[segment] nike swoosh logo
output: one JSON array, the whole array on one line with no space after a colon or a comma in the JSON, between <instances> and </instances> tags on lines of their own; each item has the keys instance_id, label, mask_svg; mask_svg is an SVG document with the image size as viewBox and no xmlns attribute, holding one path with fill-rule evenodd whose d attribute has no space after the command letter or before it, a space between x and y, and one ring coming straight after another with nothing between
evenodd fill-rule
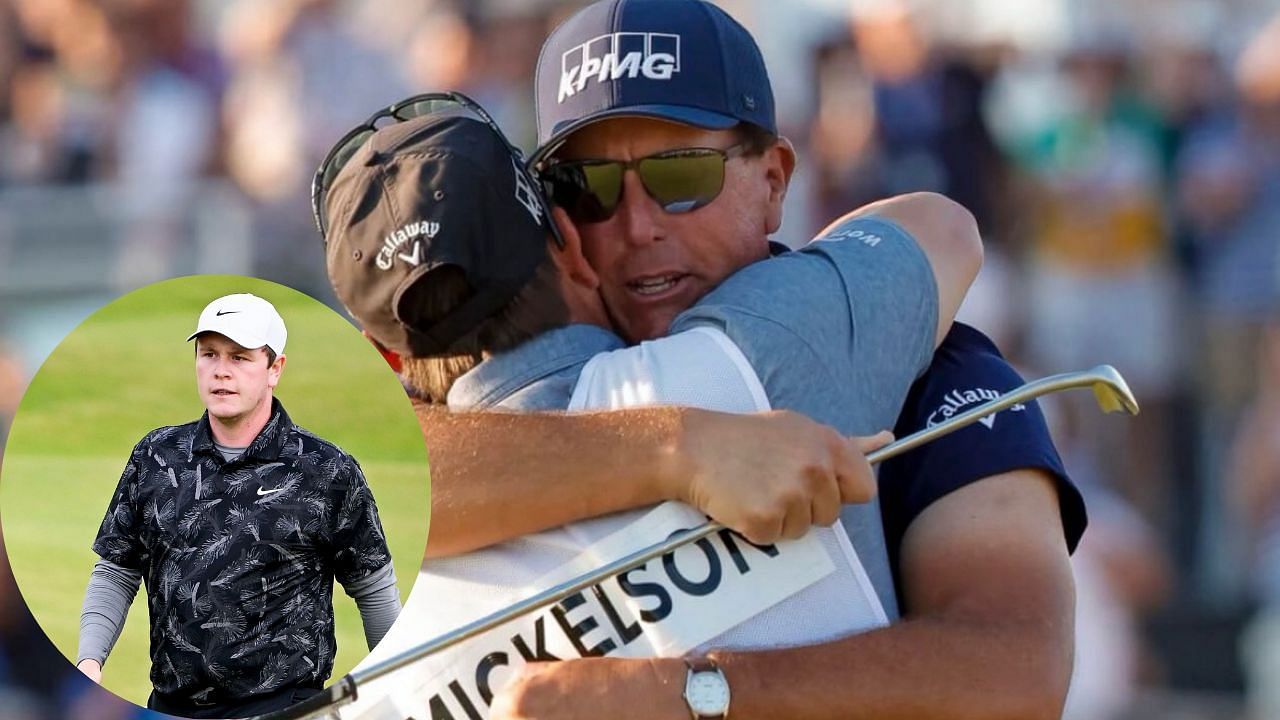
<instances>
[{"instance_id":1,"label":"nike swoosh logo","mask_svg":"<svg viewBox=\"0 0 1280 720\"><path fill-rule=\"evenodd\" d=\"M257 490L257 495L262 496L282 491L286 488L278 488L270 490L264 490L261 486Z\"/></svg>"},{"instance_id":2,"label":"nike swoosh logo","mask_svg":"<svg viewBox=\"0 0 1280 720\"><path fill-rule=\"evenodd\" d=\"M229 314L234 314L240 312L238 311L217 311L215 315L219 317L222 316Z\"/></svg>"}]
</instances>

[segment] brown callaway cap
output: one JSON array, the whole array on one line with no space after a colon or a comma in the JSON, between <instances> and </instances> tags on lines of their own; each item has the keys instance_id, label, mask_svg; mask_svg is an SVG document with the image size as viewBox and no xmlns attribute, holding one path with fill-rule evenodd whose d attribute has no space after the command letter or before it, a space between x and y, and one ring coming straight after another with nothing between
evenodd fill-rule
<instances>
[{"instance_id":1,"label":"brown callaway cap","mask_svg":"<svg viewBox=\"0 0 1280 720\"><path fill-rule=\"evenodd\" d=\"M452 343L505 306L528 281L546 256L548 212L530 177L505 140L482 120L459 115L426 115L379 129L348 161L333 182L325 201L329 225L326 254L328 274L340 301L371 336L383 346L404 355L420 357L445 354ZM451 265L462 270L473 294L446 317L428 327L413 327L408 320L419 316L403 304L414 284L430 282L434 270Z\"/></svg>"}]
</instances>

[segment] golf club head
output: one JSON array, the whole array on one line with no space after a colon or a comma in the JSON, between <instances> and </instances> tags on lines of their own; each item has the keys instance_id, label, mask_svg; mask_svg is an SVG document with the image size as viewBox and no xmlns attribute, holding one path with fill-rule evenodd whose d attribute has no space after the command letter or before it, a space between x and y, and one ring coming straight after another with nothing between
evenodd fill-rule
<instances>
[{"instance_id":1,"label":"golf club head","mask_svg":"<svg viewBox=\"0 0 1280 720\"><path fill-rule=\"evenodd\" d=\"M1133 415L1139 414L1139 405L1124 379L1114 367L1104 364L1094 368L1089 372L1095 379L1091 387L1100 408L1107 413L1123 412Z\"/></svg>"}]
</instances>

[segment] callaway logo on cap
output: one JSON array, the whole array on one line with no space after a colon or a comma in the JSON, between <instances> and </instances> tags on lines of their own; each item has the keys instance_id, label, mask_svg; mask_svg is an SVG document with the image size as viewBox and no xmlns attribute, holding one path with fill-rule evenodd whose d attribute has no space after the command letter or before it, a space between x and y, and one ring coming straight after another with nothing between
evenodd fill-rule
<instances>
[{"instance_id":1,"label":"callaway logo on cap","mask_svg":"<svg viewBox=\"0 0 1280 720\"><path fill-rule=\"evenodd\" d=\"M282 355L285 348L287 333L283 320L270 302L251 294L233 294L216 299L204 308L199 318L196 330L187 337L188 342L204 332L219 333L245 348L252 349L268 347L278 355Z\"/></svg>"},{"instance_id":2,"label":"callaway logo on cap","mask_svg":"<svg viewBox=\"0 0 1280 720\"><path fill-rule=\"evenodd\" d=\"M382 346L406 356L423 357L447 353L450 345L507 304L526 283L546 257L548 215L522 165L501 136L480 119L455 115L426 116L387 126L375 132L338 173L328 194L327 270L338 297L364 330ZM446 266L462 271L472 296L447 316L426 325L414 300L416 290L426 286Z\"/></svg>"},{"instance_id":3,"label":"callaway logo on cap","mask_svg":"<svg viewBox=\"0 0 1280 720\"><path fill-rule=\"evenodd\" d=\"M772 90L760 50L748 32L720 8L703 0L601 0L577 12L554 31L543 47L536 70L538 133L539 148L532 159L535 163L555 151L566 136L582 126L608 117L641 116L670 120L709 129L726 129L745 121L777 134Z\"/></svg>"}]
</instances>

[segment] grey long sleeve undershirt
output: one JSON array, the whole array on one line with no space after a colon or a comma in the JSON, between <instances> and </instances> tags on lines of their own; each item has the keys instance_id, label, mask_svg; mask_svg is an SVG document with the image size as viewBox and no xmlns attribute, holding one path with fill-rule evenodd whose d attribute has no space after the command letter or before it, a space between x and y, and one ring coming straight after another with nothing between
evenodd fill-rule
<instances>
[{"instance_id":1,"label":"grey long sleeve undershirt","mask_svg":"<svg viewBox=\"0 0 1280 720\"><path fill-rule=\"evenodd\" d=\"M82 610L77 661L92 659L103 665L118 639L124 626L128 611L142 583L141 573L101 559L93 567ZM392 626L401 608L393 565L389 564L343 587L355 602L361 615L364 632L369 649L373 648Z\"/></svg>"},{"instance_id":2,"label":"grey long sleeve undershirt","mask_svg":"<svg viewBox=\"0 0 1280 720\"><path fill-rule=\"evenodd\" d=\"M139 571L128 569L105 560L99 560L93 568L86 594L81 616L77 663L85 659L92 659L103 665L119 637L124 625L128 610L142 583L142 575Z\"/></svg>"},{"instance_id":3,"label":"grey long sleeve undershirt","mask_svg":"<svg viewBox=\"0 0 1280 720\"><path fill-rule=\"evenodd\" d=\"M398 616L401 607L393 564L389 563L383 567L356 581L343 585L347 594L353 598L360 612L367 644L371 651L388 631Z\"/></svg>"}]
</instances>

